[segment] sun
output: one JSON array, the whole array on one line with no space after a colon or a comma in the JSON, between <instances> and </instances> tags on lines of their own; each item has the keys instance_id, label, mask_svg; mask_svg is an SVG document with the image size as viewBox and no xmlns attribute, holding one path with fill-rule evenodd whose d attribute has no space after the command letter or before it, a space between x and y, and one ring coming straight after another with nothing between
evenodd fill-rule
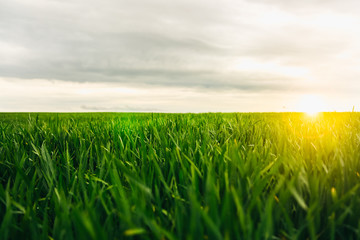
<instances>
[{"instance_id":1,"label":"sun","mask_svg":"<svg viewBox=\"0 0 360 240\"><path fill-rule=\"evenodd\" d=\"M320 96L316 95L312 95L308 94L310 95L303 95L299 100L298 107L298 111L303 112L310 116L314 117L315 116L320 112L324 111L325 109L325 101Z\"/></svg>"}]
</instances>

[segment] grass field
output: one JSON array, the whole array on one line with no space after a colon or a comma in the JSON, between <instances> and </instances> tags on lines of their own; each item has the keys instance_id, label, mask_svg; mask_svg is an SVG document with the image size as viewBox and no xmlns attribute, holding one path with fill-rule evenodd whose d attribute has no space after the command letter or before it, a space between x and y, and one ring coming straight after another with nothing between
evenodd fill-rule
<instances>
[{"instance_id":1,"label":"grass field","mask_svg":"<svg viewBox=\"0 0 360 240\"><path fill-rule=\"evenodd\" d=\"M0 239L7 239L339 239L360 239L360 113L324 113L313 119L300 113L206 114L136 114L132 113L54 114L4 114L0 118Z\"/></svg>"}]
</instances>

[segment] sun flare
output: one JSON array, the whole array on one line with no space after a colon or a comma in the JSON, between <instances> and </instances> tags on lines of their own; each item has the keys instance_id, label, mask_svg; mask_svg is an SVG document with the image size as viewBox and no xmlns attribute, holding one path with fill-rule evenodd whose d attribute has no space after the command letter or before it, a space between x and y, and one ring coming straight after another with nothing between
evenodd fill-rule
<instances>
[{"instance_id":1,"label":"sun flare","mask_svg":"<svg viewBox=\"0 0 360 240\"><path fill-rule=\"evenodd\" d=\"M325 109L325 103L323 99L319 96L315 95L304 95L300 98L298 106L298 111L303 112L310 116L314 117L315 116L320 112L324 111Z\"/></svg>"}]
</instances>

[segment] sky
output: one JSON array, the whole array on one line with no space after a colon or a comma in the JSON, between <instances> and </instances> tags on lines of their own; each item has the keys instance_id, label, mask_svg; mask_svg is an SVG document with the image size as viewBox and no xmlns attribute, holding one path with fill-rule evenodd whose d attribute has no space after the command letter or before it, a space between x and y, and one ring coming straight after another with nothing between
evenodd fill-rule
<instances>
[{"instance_id":1,"label":"sky","mask_svg":"<svg viewBox=\"0 0 360 240\"><path fill-rule=\"evenodd\" d=\"M130 112L251 112L306 111L309 106L317 107L319 111L349 111L360 108L360 1L356 0L205 0L103 0L0 0L0 112L42 112L87 112L91 111Z\"/></svg>"}]
</instances>

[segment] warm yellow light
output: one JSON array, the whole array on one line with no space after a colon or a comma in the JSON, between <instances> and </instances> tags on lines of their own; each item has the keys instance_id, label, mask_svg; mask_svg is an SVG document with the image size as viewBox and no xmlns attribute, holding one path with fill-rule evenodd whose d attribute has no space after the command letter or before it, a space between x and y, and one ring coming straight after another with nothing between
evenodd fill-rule
<instances>
[{"instance_id":1,"label":"warm yellow light","mask_svg":"<svg viewBox=\"0 0 360 240\"><path fill-rule=\"evenodd\" d=\"M319 112L320 111L313 110L309 110L305 112L306 114L312 117L316 116Z\"/></svg>"},{"instance_id":2,"label":"warm yellow light","mask_svg":"<svg viewBox=\"0 0 360 240\"><path fill-rule=\"evenodd\" d=\"M323 99L319 96L315 95L304 95L299 99L298 111L303 112L310 116L315 116L320 112L324 111L325 109L325 103Z\"/></svg>"}]
</instances>

